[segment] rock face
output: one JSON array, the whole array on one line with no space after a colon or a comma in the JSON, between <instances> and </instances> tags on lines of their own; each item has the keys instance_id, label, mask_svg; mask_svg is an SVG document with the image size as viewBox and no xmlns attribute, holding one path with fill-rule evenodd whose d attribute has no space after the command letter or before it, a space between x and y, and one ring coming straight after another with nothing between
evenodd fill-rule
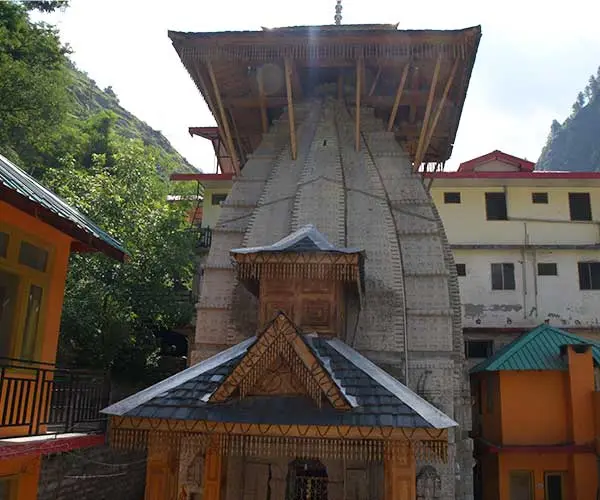
<instances>
[{"instance_id":1,"label":"rock face","mask_svg":"<svg viewBox=\"0 0 600 500\"><path fill-rule=\"evenodd\" d=\"M271 244L307 223L314 224L334 245L365 249L365 291L360 308L358 301L347 304L346 327L340 337L461 424L450 436L448 465L435 469L425 463L429 483L435 475L443 499L472 499L472 452L468 432L470 428L470 400L464 358L459 291L453 258L439 216L419 175L413 173L411 161L371 109L361 108L361 148L355 152L354 112L331 98L304 100L295 107L298 151L297 160L291 160L288 117L286 113L272 125L259 147L248 160L223 207L220 220L214 231L211 250L204 265L192 363L204 359L254 334L257 327L257 301L236 280L229 254L230 248Z\"/></svg>"}]
</instances>

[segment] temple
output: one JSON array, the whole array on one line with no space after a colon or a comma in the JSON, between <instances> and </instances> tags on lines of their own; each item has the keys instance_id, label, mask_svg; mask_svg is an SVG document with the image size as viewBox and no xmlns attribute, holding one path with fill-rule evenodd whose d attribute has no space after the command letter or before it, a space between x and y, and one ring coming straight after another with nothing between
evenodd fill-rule
<instances>
[{"instance_id":1,"label":"temple","mask_svg":"<svg viewBox=\"0 0 600 500\"><path fill-rule=\"evenodd\" d=\"M250 32L168 33L179 56L219 124L217 129L196 128L192 131L213 141L223 174L232 176L233 184L213 228L210 248L202 266L195 335L189 368L104 410L111 418L112 446L148 449L146 499L252 500L256 498L296 500L472 498L472 444L469 437L471 401L464 358L460 301L455 266L441 221L421 176L432 164L439 168L450 157L480 37L480 27L454 31L400 31L396 25L340 25L282 28Z\"/></svg>"}]
</instances>

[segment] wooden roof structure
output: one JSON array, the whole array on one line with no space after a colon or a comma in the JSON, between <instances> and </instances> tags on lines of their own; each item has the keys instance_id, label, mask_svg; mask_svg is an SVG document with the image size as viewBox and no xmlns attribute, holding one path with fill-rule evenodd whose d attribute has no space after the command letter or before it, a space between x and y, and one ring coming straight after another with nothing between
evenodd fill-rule
<instances>
[{"instance_id":1,"label":"wooden roof structure","mask_svg":"<svg viewBox=\"0 0 600 500\"><path fill-rule=\"evenodd\" d=\"M460 30L398 30L396 24L377 25L342 25L276 28L259 31L187 33L170 31L169 36L178 55L202 94L215 118L234 163L243 166L245 157L254 151L272 122L288 108L290 116L290 131L293 157L295 153L295 134L293 122L293 106L304 98L321 96L324 88L337 89L337 98L344 99L349 108L371 106L412 158L416 169L423 162L443 162L450 157L481 35L480 25ZM361 113L356 113L357 147Z\"/></svg>"}]
</instances>

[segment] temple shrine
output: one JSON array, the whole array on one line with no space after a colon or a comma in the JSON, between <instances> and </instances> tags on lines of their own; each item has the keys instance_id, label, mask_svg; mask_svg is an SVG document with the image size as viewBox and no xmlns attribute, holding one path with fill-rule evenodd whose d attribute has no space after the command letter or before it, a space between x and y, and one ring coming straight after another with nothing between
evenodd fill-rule
<instances>
[{"instance_id":1,"label":"temple shrine","mask_svg":"<svg viewBox=\"0 0 600 500\"><path fill-rule=\"evenodd\" d=\"M397 25L342 25L340 8L336 9L336 25L266 29L259 31L204 33L169 32L173 45L216 119L221 148L233 173L233 185L213 229L210 249L200 268L201 290L189 368L103 410L111 417L111 446L148 451L146 499L177 500L355 500L471 499L473 458L469 435L471 401L464 357L459 293L454 261L440 219L421 175L424 170L441 167L451 153L481 33L480 27L451 31L399 30Z\"/></svg>"}]
</instances>

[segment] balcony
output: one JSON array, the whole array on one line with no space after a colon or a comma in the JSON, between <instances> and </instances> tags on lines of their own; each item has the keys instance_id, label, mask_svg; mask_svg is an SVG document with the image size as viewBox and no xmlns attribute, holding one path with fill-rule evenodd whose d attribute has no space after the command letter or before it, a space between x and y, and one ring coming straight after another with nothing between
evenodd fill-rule
<instances>
[{"instance_id":1,"label":"balcony","mask_svg":"<svg viewBox=\"0 0 600 500\"><path fill-rule=\"evenodd\" d=\"M50 364L7 358L0 358L0 438L10 438L53 434L105 432L106 418L98 412L108 405L110 388L108 376L104 373L59 368Z\"/></svg>"}]
</instances>

